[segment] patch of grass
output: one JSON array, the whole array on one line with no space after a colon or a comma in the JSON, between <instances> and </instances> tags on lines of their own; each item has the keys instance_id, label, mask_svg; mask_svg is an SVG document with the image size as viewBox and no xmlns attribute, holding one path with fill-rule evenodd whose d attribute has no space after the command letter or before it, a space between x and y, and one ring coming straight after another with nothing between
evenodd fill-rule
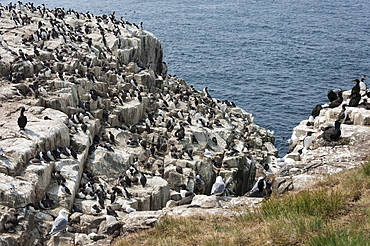
<instances>
[{"instance_id":1,"label":"patch of grass","mask_svg":"<svg viewBox=\"0 0 370 246\"><path fill-rule=\"evenodd\" d=\"M339 229L337 230L333 229L329 229L327 230L326 230L321 234L317 236L312 237L308 244L308 245L313 246L324 246L322 245L329 246L368 246L370 245L369 238L365 236L363 232L357 232L346 229Z\"/></svg>"},{"instance_id":2,"label":"patch of grass","mask_svg":"<svg viewBox=\"0 0 370 246\"><path fill-rule=\"evenodd\" d=\"M370 176L370 162L366 162L362 164L362 169L363 173L367 176Z\"/></svg>"},{"instance_id":3,"label":"patch of grass","mask_svg":"<svg viewBox=\"0 0 370 246\"><path fill-rule=\"evenodd\" d=\"M263 203L261 207L261 212L265 218L274 218L282 216L287 216L290 214L297 214L303 216L315 216L320 218L324 218L332 216L338 213L339 210L344 206L345 196L339 191L333 190L319 189L317 190L307 191L303 191L295 194L287 195L273 199L270 199Z\"/></svg>"}]
</instances>

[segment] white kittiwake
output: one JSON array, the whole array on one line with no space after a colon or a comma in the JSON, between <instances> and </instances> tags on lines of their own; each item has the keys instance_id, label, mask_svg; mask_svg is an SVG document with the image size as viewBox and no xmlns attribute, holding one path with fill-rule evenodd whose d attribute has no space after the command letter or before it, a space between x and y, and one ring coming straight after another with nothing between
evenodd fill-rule
<instances>
[{"instance_id":1,"label":"white kittiwake","mask_svg":"<svg viewBox=\"0 0 370 246\"><path fill-rule=\"evenodd\" d=\"M68 214L71 214L65 209L61 209L58 216L53 223L52 229L49 234L50 235L56 234L56 233L65 229L68 223Z\"/></svg>"},{"instance_id":2,"label":"white kittiwake","mask_svg":"<svg viewBox=\"0 0 370 246\"><path fill-rule=\"evenodd\" d=\"M225 185L223 181L221 176L217 176L216 180L212 187L211 191L211 195L216 195L216 196L220 195L224 192L225 186Z\"/></svg>"}]
</instances>

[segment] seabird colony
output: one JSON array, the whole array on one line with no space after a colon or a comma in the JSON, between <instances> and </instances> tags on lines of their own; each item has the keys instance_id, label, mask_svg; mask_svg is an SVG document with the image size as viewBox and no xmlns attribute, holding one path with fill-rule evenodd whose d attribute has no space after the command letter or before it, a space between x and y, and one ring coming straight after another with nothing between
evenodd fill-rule
<instances>
[{"instance_id":1,"label":"seabird colony","mask_svg":"<svg viewBox=\"0 0 370 246\"><path fill-rule=\"evenodd\" d=\"M121 217L120 212L132 213L138 210L138 201L148 201L141 197L150 196L157 185L154 180L165 180L164 184L180 196L166 194L157 209L163 207L169 198L177 199L177 205L190 204L195 195L242 195L252 188L255 175L265 175L269 168L269 155L276 155L277 151L273 145L274 137L264 129L253 123L253 116L240 109L232 102L218 100L212 97L207 87L201 92L186 84L183 80L167 74L167 65L162 59L162 49L159 41L150 33L142 29L142 25L128 22L123 18L117 19L116 13L99 16L61 8L49 9L44 6L18 2L0 7L0 46L2 86L10 87L6 98L16 102L10 115L17 111L18 123L15 134L24 139L38 140L35 125L44 125L56 126L58 118L67 116L61 126L68 129L69 133L59 137L69 142L53 140L50 144L33 144L33 154L24 157L22 167L11 171L16 174L27 173L28 167L33 166L43 169L36 175L44 175L49 172L49 177L42 176L42 187L36 198L26 199L30 203L26 206L28 213L64 207L72 212L81 212L98 216L108 215ZM50 235L65 230L68 220L67 211L62 209L52 226ZM1 158L7 158L11 147L1 144ZM65 168L65 163L78 163L75 169ZM52 112L40 118L35 117L39 111ZM8 231L16 231L10 221L7 225ZM54 111L45 111L47 107L64 112L59 114ZM108 161L109 166L99 167ZM151 204L143 206L152 209ZM110 217L106 217L111 222L115 220ZM266 185L258 186L263 190Z\"/></svg>"}]
</instances>

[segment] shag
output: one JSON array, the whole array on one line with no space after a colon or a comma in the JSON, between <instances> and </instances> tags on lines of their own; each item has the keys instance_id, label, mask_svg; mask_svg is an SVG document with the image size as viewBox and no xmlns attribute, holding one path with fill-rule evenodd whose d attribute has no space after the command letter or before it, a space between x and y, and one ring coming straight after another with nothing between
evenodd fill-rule
<instances>
[{"instance_id":1,"label":"shag","mask_svg":"<svg viewBox=\"0 0 370 246\"><path fill-rule=\"evenodd\" d=\"M345 122L346 119L348 115L348 112L346 110L346 106L348 105L344 104L342 105L342 109L338 116L338 120L342 120L340 121Z\"/></svg>"},{"instance_id":2,"label":"shag","mask_svg":"<svg viewBox=\"0 0 370 246\"><path fill-rule=\"evenodd\" d=\"M335 123L334 127L332 126L327 127L321 129L324 131L322 137L327 141L335 141L339 140L340 136L341 136L341 132L340 127L342 121L340 120L336 120Z\"/></svg>"},{"instance_id":3,"label":"shag","mask_svg":"<svg viewBox=\"0 0 370 246\"><path fill-rule=\"evenodd\" d=\"M358 106L361 99L361 97L360 93L356 91L355 94L351 95L351 100L350 98L349 105L347 106L352 107L356 107Z\"/></svg>"},{"instance_id":4,"label":"shag","mask_svg":"<svg viewBox=\"0 0 370 246\"><path fill-rule=\"evenodd\" d=\"M327 94L327 96L330 102L332 102L338 98L337 93L334 92L334 90L329 90Z\"/></svg>"},{"instance_id":5,"label":"shag","mask_svg":"<svg viewBox=\"0 0 370 246\"><path fill-rule=\"evenodd\" d=\"M354 82L356 83L355 87L354 85L351 91L351 96L354 95L360 94L360 87L359 83L360 85L360 80L356 79L351 82Z\"/></svg>"},{"instance_id":6,"label":"shag","mask_svg":"<svg viewBox=\"0 0 370 246\"><path fill-rule=\"evenodd\" d=\"M333 101L329 104L329 108L333 108L337 107L343 102L343 98L342 93L344 92L340 91L338 94L338 98Z\"/></svg>"},{"instance_id":7,"label":"shag","mask_svg":"<svg viewBox=\"0 0 370 246\"><path fill-rule=\"evenodd\" d=\"M313 109L311 113L311 114L313 117L314 118L315 118L320 115L320 112L323 107L320 105L316 105Z\"/></svg>"}]
</instances>

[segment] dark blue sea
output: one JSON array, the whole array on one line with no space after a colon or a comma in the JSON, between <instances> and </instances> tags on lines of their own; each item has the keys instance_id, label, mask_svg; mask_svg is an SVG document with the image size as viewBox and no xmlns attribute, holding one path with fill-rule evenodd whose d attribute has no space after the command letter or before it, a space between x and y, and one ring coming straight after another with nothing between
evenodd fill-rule
<instances>
[{"instance_id":1,"label":"dark blue sea","mask_svg":"<svg viewBox=\"0 0 370 246\"><path fill-rule=\"evenodd\" d=\"M118 17L122 16L128 21L138 23L143 22L143 27L161 40L164 50L164 60L169 64L169 74L182 78L199 90L208 85L211 96L221 99L234 101L238 106L255 116L255 123L275 132L276 144L281 156L288 149L283 137L289 137L293 128L301 121L308 118L313 107L317 104L325 104L327 90L335 88L350 89L353 85L352 80L358 78L362 74L370 75L370 0L251 0L247 1L233 0L229 1L211 0L196 1L186 0L113 0L109 1L83 0L46 0L33 2L37 5L43 3L49 8L59 7L70 8L83 12L89 11L97 15L115 12ZM4 5L10 1L0 1Z\"/></svg>"}]
</instances>

